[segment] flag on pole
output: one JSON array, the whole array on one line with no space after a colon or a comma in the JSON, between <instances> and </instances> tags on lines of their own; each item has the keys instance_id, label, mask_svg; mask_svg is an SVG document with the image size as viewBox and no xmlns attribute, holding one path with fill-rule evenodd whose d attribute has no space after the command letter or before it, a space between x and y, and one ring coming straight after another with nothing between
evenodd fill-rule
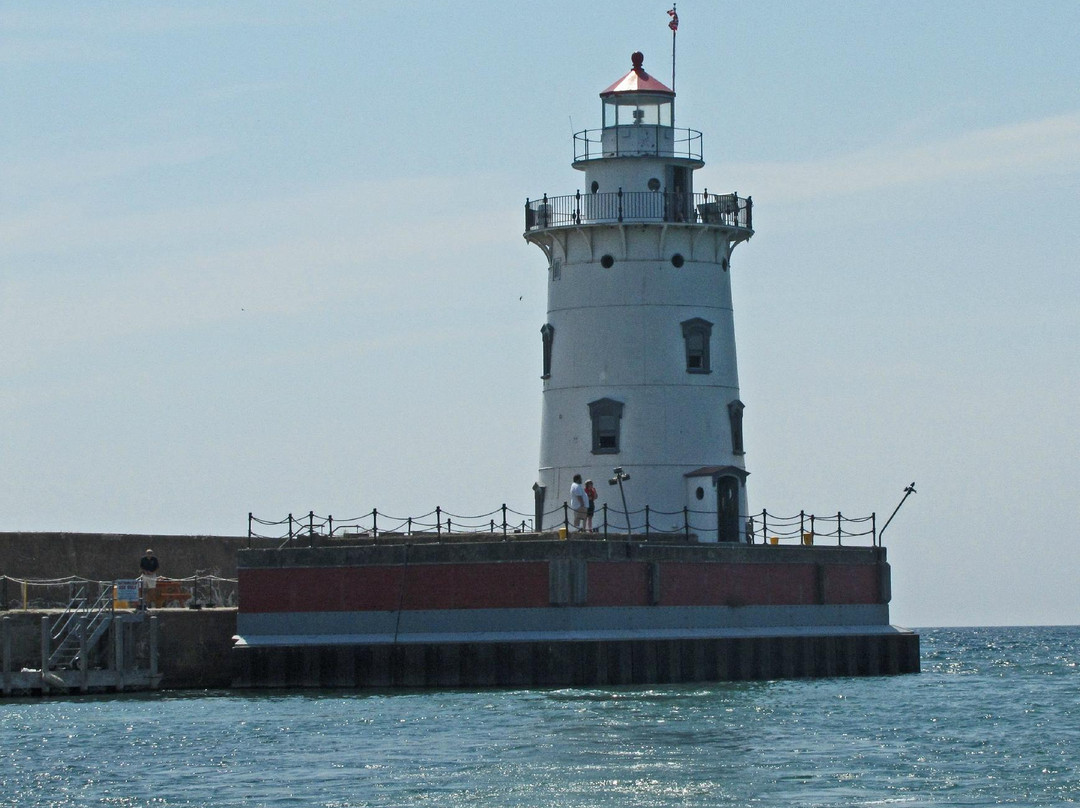
<instances>
[{"instance_id":1,"label":"flag on pole","mask_svg":"<svg viewBox=\"0 0 1080 808\"><path fill-rule=\"evenodd\" d=\"M669 27L673 32L677 31L679 23L679 19L675 9L674 7L667 12L670 18Z\"/></svg>"}]
</instances>

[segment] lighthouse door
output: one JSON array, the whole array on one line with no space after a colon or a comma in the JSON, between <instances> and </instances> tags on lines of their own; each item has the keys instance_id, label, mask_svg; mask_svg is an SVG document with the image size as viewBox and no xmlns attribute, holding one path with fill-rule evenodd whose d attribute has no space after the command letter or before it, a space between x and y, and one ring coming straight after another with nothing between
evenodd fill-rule
<instances>
[{"instance_id":1,"label":"lighthouse door","mask_svg":"<svg viewBox=\"0 0 1080 808\"><path fill-rule=\"evenodd\" d=\"M685 167L670 167L670 172L668 177L667 212L664 220L682 222L687 221L690 211L691 201L687 189L687 171Z\"/></svg>"},{"instance_id":2,"label":"lighthouse door","mask_svg":"<svg viewBox=\"0 0 1080 808\"><path fill-rule=\"evenodd\" d=\"M737 478L729 476L718 477L716 487L718 499L717 509L718 527L718 542L739 542L739 482Z\"/></svg>"}]
</instances>

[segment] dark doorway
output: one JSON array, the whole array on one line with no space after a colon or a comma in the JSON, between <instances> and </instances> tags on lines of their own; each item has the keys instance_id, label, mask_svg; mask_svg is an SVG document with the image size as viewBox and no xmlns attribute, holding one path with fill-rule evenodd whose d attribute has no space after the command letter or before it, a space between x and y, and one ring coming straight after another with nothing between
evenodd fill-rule
<instances>
[{"instance_id":1,"label":"dark doorway","mask_svg":"<svg viewBox=\"0 0 1080 808\"><path fill-rule=\"evenodd\" d=\"M718 503L717 507L718 525L718 542L738 542L740 521L739 512L739 490L740 484L737 478L729 476L717 478L717 491Z\"/></svg>"},{"instance_id":2,"label":"dark doorway","mask_svg":"<svg viewBox=\"0 0 1080 808\"><path fill-rule=\"evenodd\" d=\"M668 201L666 220L670 221L683 222L688 220L690 201L687 191L688 182L686 167L671 167Z\"/></svg>"}]
</instances>

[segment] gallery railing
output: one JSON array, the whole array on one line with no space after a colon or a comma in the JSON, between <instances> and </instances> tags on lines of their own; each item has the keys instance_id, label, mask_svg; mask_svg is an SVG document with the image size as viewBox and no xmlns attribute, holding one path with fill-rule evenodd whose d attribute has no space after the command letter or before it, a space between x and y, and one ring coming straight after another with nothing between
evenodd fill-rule
<instances>
[{"instance_id":1,"label":"gallery railing","mask_svg":"<svg viewBox=\"0 0 1080 808\"><path fill-rule=\"evenodd\" d=\"M589 224L657 222L721 226L752 230L752 198L739 198L736 194L687 193L665 192L626 192L621 190L615 192L593 193L578 193L571 195L527 200L525 204L525 228L527 232L551 228L570 227Z\"/></svg>"},{"instance_id":2,"label":"gallery railing","mask_svg":"<svg viewBox=\"0 0 1080 808\"><path fill-rule=\"evenodd\" d=\"M580 131L574 134L574 162L598 159L625 157L657 156L702 161L702 132L693 129L667 127L654 124L640 124L638 125L613 127Z\"/></svg>"}]
</instances>

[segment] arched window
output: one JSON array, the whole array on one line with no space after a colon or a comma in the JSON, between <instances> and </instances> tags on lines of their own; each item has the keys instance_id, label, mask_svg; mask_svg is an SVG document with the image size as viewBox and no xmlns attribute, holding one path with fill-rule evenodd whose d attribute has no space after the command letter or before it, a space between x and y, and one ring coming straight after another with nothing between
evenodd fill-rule
<instances>
[{"instance_id":1,"label":"arched window","mask_svg":"<svg viewBox=\"0 0 1080 808\"><path fill-rule=\"evenodd\" d=\"M681 323L683 336L685 344L686 370L690 373L710 373L710 341L713 324L701 318L695 318Z\"/></svg>"},{"instance_id":2,"label":"arched window","mask_svg":"<svg viewBox=\"0 0 1080 808\"><path fill-rule=\"evenodd\" d=\"M597 454L614 454L620 451L620 424L624 403L606 398L589 403L589 411L592 424L592 453Z\"/></svg>"},{"instance_id":3,"label":"arched window","mask_svg":"<svg viewBox=\"0 0 1080 808\"><path fill-rule=\"evenodd\" d=\"M549 379L551 374L551 367L552 347L555 328L549 323L545 323L540 330L542 335L543 345L543 370L542 379Z\"/></svg>"}]
</instances>

